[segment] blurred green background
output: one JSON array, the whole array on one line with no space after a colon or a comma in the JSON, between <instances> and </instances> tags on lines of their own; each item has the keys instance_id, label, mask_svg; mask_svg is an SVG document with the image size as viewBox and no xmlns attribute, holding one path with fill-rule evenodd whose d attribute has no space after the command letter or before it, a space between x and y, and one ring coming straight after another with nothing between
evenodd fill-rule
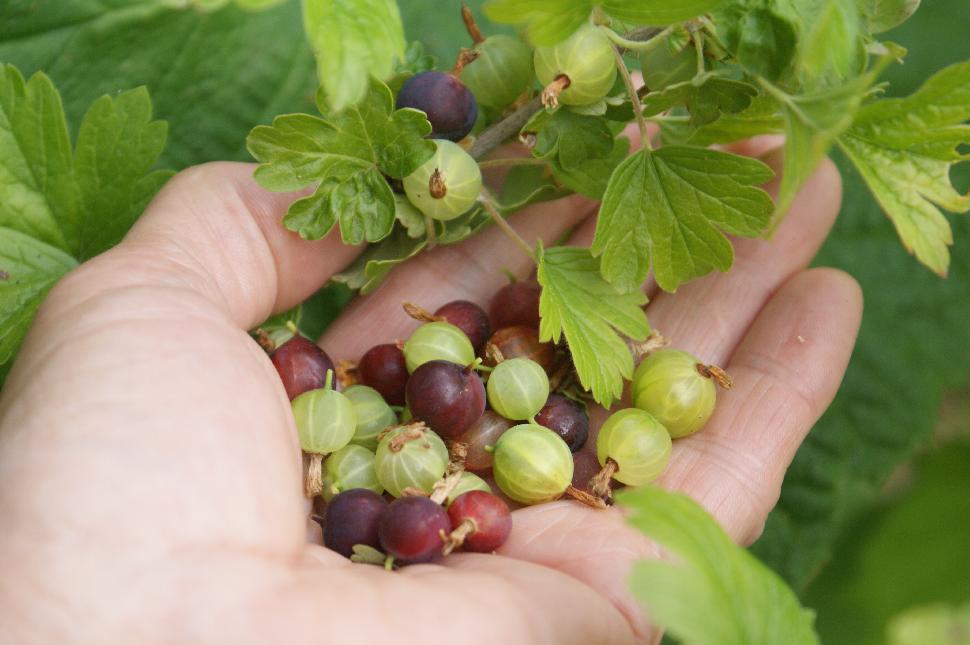
<instances>
[{"instance_id":1,"label":"blurred green background","mask_svg":"<svg viewBox=\"0 0 970 645\"><path fill-rule=\"evenodd\" d=\"M970 216L951 217L956 241L950 277L935 277L904 252L888 219L881 213L858 176L836 155L844 176L845 198L839 221L816 263L843 268L857 278L865 290L866 310L858 346L839 396L801 449L785 482L780 502L753 551L788 580L817 613L824 643L884 643L887 621L905 609L934 602L970 601L970 391L966 387L970 361ZM246 13L231 6L209 14L174 7L166 0L0 0L0 61L16 64L25 74L46 70L62 93L70 124L75 127L87 106L100 95L147 84L158 116L169 121L169 143L160 164L175 169L214 159L248 159L243 142L248 129L282 112L313 111L314 63L303 38L298 1L292 0L266 13ZM910 49L905 63L889 70L890 95L907 94L945 65L970 58L970 5L967 0L925 0L913 19L886 36ZM445 68L468 40L461 25L458 0L400 0L409 38L422 40ZM348 299L345 291L330 288L313 300L307 316L321 329ZM970 168L959 168L953 179L962 192L970 188Z\"/></svg>"}]
</instances>

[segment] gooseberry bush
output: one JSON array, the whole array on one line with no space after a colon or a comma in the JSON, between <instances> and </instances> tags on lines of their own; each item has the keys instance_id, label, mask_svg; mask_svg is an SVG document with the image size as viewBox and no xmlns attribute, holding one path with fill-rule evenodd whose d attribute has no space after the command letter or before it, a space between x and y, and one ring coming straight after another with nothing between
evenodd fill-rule
<instances>
[{"instance_id":1,"label":"gooseberry bush","mask_svg":"<svg viewBox=\"0 0 970 645\"><path fill-rule=\"evenodd\" d=\"M292 204L281 225L311 240L337 230L345 243L370 245L337 279L360 293L372 292L395 266L435 247L455 244L490 226L499 226L535 264L535 279L513 282L496 293L487 313L476 304L458 300L430 313L412 305L407 311L423 323L408 340L382 339L353 365L339 365L297 330L302 309L279 315L255 332L282 378L306 457L306 492L327 502L319 517L326 546L358 561L405 564L434 561L455 550L493 551L511 532L508 502L533 505L568 496L603 506L623 484L640 489L616 493L631 511L631 522L680 558L678 562L643 563L634 574L633 590L649 604L653 619L687 642L811 642L810 619L779 579L734 545L694 503L647 486L663 472L674 440L702 430L729 375L678 349L653 347L640 286L649 273L665 291L732 264L730 236L770 237L798 190L825 154L835 146L856 166L909 252L934 272L946 275L953 235L941 210L966 212L970 201L950 184L949 172L970 139L970 63L948 66L907 98L882 98L881 71L905 58L904 49L879 37L918 7L914 0L491 0L484 14L517 33L486 33L454 2L433 19L465 23L467 52L440 64L404 38L398 7L392 0L305 1L302 10L307 37L317 56L316 114L285 114L253 129L247 141L260 184L273 191L313 190ZM100 98L86 113L72 145L57 92L43 73L28 80L8 64L0 77L0 364L9 364L45 292L66 271L117 242L171 172L154 169L167 133L143 88ZM531 247L505 218L532 203L576 193L601 202L592 247ZM784 169L776 203L759 187L772 177L767 165L712 147L772 132L785 134ZM628 388L632 407L613 411L599 432L590 435L588 405L615 405ZM230 0L196 0L184 4L214 12ZM261 9L275 0L236 0L240 8ZM738 601L761 616L756 632ZM697 610L725 621L697 621ZM735 633L704 632L730 624Z\"/></svg>"}]
</instances>

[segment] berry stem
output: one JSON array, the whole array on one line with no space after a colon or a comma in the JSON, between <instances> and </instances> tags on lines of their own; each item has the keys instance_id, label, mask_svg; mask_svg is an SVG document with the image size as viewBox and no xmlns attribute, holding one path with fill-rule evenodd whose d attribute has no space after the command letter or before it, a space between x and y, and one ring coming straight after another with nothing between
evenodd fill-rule
<instances>
[{"instance_id":1,"label":"berry stem","mask_svg":"<svg viewBox=\"0 0 970 645\"><path fill-rule=\"evenodd\" d=\"M461 48L454 65L452 69L449 73L451 76L458 79L464 67L476 60L480 55L480 51L465 48Z\"/></svg>"},{"instance_id":2,"label":"berry stem","mask_svg":"<svg viewBox=\"0 0 970 645\"><path fill-rule=\"evenodd\" d=\"M537 259L531 247L511 226L498 210L495 206L493 201L487 191L483 190L480 196L479 200L494 222L500 229L522 249L524 253L530 257L534 263L538 264Z\"/></svg>"},{"instance_id":3,"label":"berry stem","mask_svg":"<svg viewBox=\"0 0 970 645\"><path fill-rule=\"evenodd\" d=\"M477 524L470 518L466 518L449 534L445 534L443 530L441 537L444 544L442 551L442 556L447 556L456 548L461 546L469 535L477 531Z\"/></svg>"},{"instance_id":4,"label":"berry stem","mask_svg":"<svg viewBox=\"0 0 970 645\"><path fill-rule=\"evenodd\" d=\"M265 330L260 327L253 332L254 339L267 354L271 354L276 348L276 344Z\"/></svg>"},{"instance_id":5,"label":"berry stem","mask_svg":"<svg viewBox=\"0 0 970 645\"><path fill-rule=\"evenodd\" d=\"M320 454L309 454L304 477L304 491L307 498L311 499L323 493L323 464L324 456Z\"/></svg>"},{"instance_id":6,"label":"berry stem","mask_svg":"<svg viewBox=\"0 0 970 645\"><path fill-rule=\"evenodd\" d=\"M559 103L558 98L561 93L571 85L571 80L566 74L560 74L541 91L540 98L543 106L550 109L558 107Z\"/></svg>"},{"instance_id":7,"label":"berry stem","mask_svg":"<svg viewBox=\"0 0 970 645\"><path fill-rule=\"evenodd\" d=\"M613 459L608 457L605 464L599 473L591 479L588 486L591 493L596 497L604 501L612 499L612 491L610 483L613 476L619 468L618 463Z\"/></svg>"},{"instance_id":8,"label":"berry stem","mask_svg":"<svg viewBox=\"0 0 970 645\"><path fill-rule=\"evenodd\" d=\"M547 164L544 160L531 157L513 157L509 158L502 158L486 160L479 162L480 168L484 169L498 167L527 166L539 166Z\"/></svg>"},{"instance_id":9,"label":"berry stem","mask_svg":"<svg viewBox=\"0 0 970 645\"><path fill-rule=\"evenodd\" d=\"M415 303L405 302L401 305L406 314L417 321L426 323L435 322L441 322L446 320L442 317L434 315Z\"/></svg>"},{"instance_id":10,"label":"berry stem","mask_svg":"<svg viewBox=\"0 0 970 645\"><path fill-rule=\"evenodd\" d=\"M647 150L652 149L650 144L649 135L647 131L647 123L643 115L643 108L629 71L623 59L619 49L614 45L614 55L619 73L627 90L637 122L641 139L641 145Z\"/></svg>"},{"instance_id":11,"label":"berry stem","mask_svg":"<svg viewBox=\"0 0 970 645\"><path fill-rule=\"evenodd\" d=\"M463 2L461 12L463 21L467 31L473 42L477 44L483 43L485 39L468 5Z\"/></svg>"},{"instance_id":12,"label":"berry stem","mask_svg":"<svg viewBox=\"0 0 970 645\"><path fill-rule=\"evenodd\" d=\"M338 382L342 388L346 388L359 383L358 374L357 364L347 359L340 359L336 367L336 377Z\"/></svg>"},{"instance_id":13,"label":"berry stem","mask_svg":"<svg viewBox=\"0 0 970 645\"><path fill-rule=\"evenodd\" d=\"M733 379L726 371L719 367L714 365L707 365L698 363L696 367L698 372L703 376L714 380L716 384L725 389L731 389L733 386Z\"/></svg>"},{"instance_id":14,"label":"berry stem","mask_svg":"<svg viewBox=\"0 0 970 645\"><path fill-rule=\"evenodd\" d=\"M573 486L569 485L565 491L565 495L588 506L599 509L605 509L608 505L603 499Z\"/></svg>"},{"instance_id":15,"label":"berry stem","mask_svg":"<svg viewBox=\"0 0 970 645\"><path fill-rule=\"evenodd\" d=\"M634 341L628 338L628 345L634 358L635 363L639 363L640 361L651 353L670 345L670 340L662 335L656 330L652 330L649 336L644 341Z\"/></svg>"},{"instance_id":16,"label":"berry stem","mask_svg":"<svg viewBox=\"0 0 970 645\"><path fill-rule=\"evenodd\" d=\"M664 42L664 40L675 30L675 25L671 25L646 40L631 39L620 35L608 27L600 26L613 43L627 50L638 52L646 52L654 49ZM637 35L634 32L627 35Z\"/></svg>"},{"instance_id":17,"label":"berry stem","mask_svg":"<svg viewBox=\"0 0 970 645\"><path fill-rule=\"evenodd\" d=\"M333 389L334 371L332 370L327 370L325 380L324 389L329 390Z\"/></svg>"}]
</instances>

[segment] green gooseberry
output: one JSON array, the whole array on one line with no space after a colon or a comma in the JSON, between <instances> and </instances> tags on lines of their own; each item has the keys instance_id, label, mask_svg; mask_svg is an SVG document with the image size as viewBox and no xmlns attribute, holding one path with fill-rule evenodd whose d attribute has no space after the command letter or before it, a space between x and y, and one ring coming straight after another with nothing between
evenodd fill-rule
<instances>
[{"instance_id":1,"label":"green gooseberry","mask_svg":"<svg viewBox=\"0 0 970 645\"><path fill-rule=\"evenodd\" d=\"M528 420L535 416L545 404L549 395L549 381L545 370L536 362L524 357L519 357L506 360L498 364L489 375L487 387L488 402L496 412L507 419L516 420Z\"/></svg>"},{"instance_id":2,"label":"green gooseberry","mask_svg":"<svg viewBox=\"0 0 970 645\"><path fill-rule=\"evenodd\" d=\"M539 81L546 87L563 75L570 83L558 94L558 101L564 105L581 106L594 104L606 97L614 85L617 73L613 44L601 28L591 24L585 24L565 40L553 46L537 47L534 54L534 66Z\"/></svg>"},{"instance_id":3,"label":"green gooseberry","mask_svg":"<svg viewBox=\"0 0 970 645\"><path fill-rule=\"evenodd\" d=\"M520 424L509 429L500 436L495 446L493 456L493 475L498 486L509 498L524 504L537 504L554 500L560 497L571 483L574 464L572 454L564 441L555 433L547 428L533 424Z\"/></svg>"},{"instance_id":4,"label":"green gooseberry","mask_svg":"<svg viewBox=\"0 0 970 645\"><path fill-rule=\"evenodd\" d=\"M310 454L329 454L347 445L353 437L357 426L356 412L352 402L343 394L332 389L333 371L328 371L325 387L308 391L298 396L291 402L291 406L299 436L300 444L303 451Z\"/></svg>"},{"instance_id":5,"label":"green gooseberry","mask_svg":"<svg viewBox=\"0 0 970 645\"><path fill-rule=\"evenodd\" d=\"M445 360L459 365L466 366L474 362L476 357L474 348L466 335L458 327L445 322L432 322L423 324L414 331L404 345L403 350L407 369L410 373L426 362L434 360Z\"/></svg>"},{"instance_id":6,"label":"green gooseberry","mask_svg":"<svg viewBox=\"0 0 970 645\"><path fill-rule=\"evenodd\" d=\"M672 438L684 437L700 430L707 422L713 413L716 401L716 386L714 381L699 370L703 365L689 353L674 349L664 349L650 354L643 360L634 372L631 391L634 406L652 414L667 430Z\"/></svg>"},{"instance_id":7,"label":"green gooseberry","mask_svg":"<svg viewBox=\"0 0 970 645\"><path fill-rule=\"evenodd\" d=\"M475 51L479 53L479 57L464 67L460 75L460 80L471 90L479 104L498 110L505 108L514 102L529 88L533 78L532 53L528 46L519 39L508 35L494 35L475 45Z\"/></svg>"},{"instance_id":8,"label":"green gooseberry","mask_svg":"<svg viewBox=\"0 0 970 645\"><path fill-rule=\"evenodd\" d=\"M385 490L378 481L375 466L375 453L359 445L350 444L328 456L323 465L323 483L321 496L327 501L341 492L355 488L366 488L380 494Z\"/></svg>"},{"instance_id":9,"label":"green gooseberry","mask_svg":"<svg viewBox=\"0 0 970 645\"><path fill-rule=\"evenodd\" d=\"M477 162L463 148L451 141L440 139L433 141L436 145L436 153L402 181L408 200L425 215L433 219L444 221L454 219L466 212L477 202L482 188L482 175Z\"/></svg>"},{"instance_id":10,"label":"green gooseberry","mask_svg":"<svg viewBox=\"0 0 970 645\"><path fill-rule=\"evenodd\" d=\"M357 427L351 443L364 447L372 451L376 450L379 441L378 436L384 429L397 423L397 418L395 412L386 402L377 390L365 385L353 385L343 390L343 394L353 403L357 419Z\"/></svg>"},{"instance_id":11,"label":"green gooseberry","mask_svg":"<svg viewBox=\"0 0 970 645\"><path fill-rule=\"evenodd\" d=\"M664 472L670 457L671 449L671 439L665 428L651 414L636 408L628 408L615 413L608 418L601 428L596 443L597 457L601 465L605 466L608 458L616 462L618 467L612 478L625 484L637 486L652 482Z\"/></svg>"},{"instance_id":12,"label":"green gooseberry","mask_svg":"<svg viewBox=\"0 0 970 645\"><path fill-rule=\"evenodd\" d=\"M378 480L385 490L395 497L401 497L405 488L414 488L430 494L435 483L443 477L449 462L448 450L441 438L431 430L412 425L399 427L387 433L381 440L378 446L374 461Z\"/></svg>"}]
</instances>

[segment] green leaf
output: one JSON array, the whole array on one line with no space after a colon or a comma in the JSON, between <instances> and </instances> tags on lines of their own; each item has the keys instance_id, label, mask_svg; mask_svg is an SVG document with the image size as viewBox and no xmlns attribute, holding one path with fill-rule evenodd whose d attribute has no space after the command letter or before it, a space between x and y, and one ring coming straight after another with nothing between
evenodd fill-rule
<instances>
[{"instance_id":1,"label":"green leaf","mask_svg":"<svg viewBox=\"0 0 970 645\"><path fill-rule=\"evenodd\" d=\"M754 0L736 0L714 16L719 37L740 65L753 76L762 76L774 82L791 69L796 52L800 19L788 2L772 1L761 2Z\"/></svg>"},{"instance_id":2,"label":"green leaf","mask_svg":"<svg viewBox=\"0 0 970 645\"><path fill-rule=\"evenodd\" d=\"M634 366L631 352L621 334L635 340L643 340L651 331L643 307L647 299L640 289L624 291L606 282L601 276L599 263L586 249L570 247L556 247L545 249L538 247L538 280L542 287L540 299L540 340L558 342L564 335L582 386L591 391L594 399L606 408L622 396L624 380L631 378Z\"/></svg>"},{"instance_id":3,"label":"green leaf","mask_svg":"<svg viewBox=\"0 0 970 645\"><path fill-rule=\"evenodd\" d=\"M409 237L416 239L426 236L426 220L424 215L409 201L405 195L395 193L393 196L395 208L395 216L398 222L402 224L405 228Z\"/></svg>"},{"instance_id":4,"label":"green leaf","mask_svg":"<svg viewBox=\"0 0 970 645\"><path fill-rule=\"evenodd\" d=\"M557 199L568 195L569 191L564 189L556 183L549 168L543 165L525 165L511 167L503 182L501 196L496 205L499 210L504 213L513 213L533 203Z\"/></svg>"},{"instance_id":5,"label":"green leaf","mask_svg":"<svg viewBox=\"0 0 970 645\"><path fill-rule=\"evenodd\" d=\"M169 123L169 142L159 161L159 167L181 168L210 160L249 160L244 138L255 123L267 123L277 114L312 110L316 82L314 58L303 31L300 2L293 0L259 13L241 11L235 3L213 13L178 8L168 0L59 0L43 4L43 10L23 10L37 3L0 2L0 60L17 65L26 75L42 69L60 89L69 123L78 124L91 104L104 94L113 96L121 91L143 85L151 92L155 116Z\"/></svg>"},{"instance_id":6,"label":"green leaf","mask_svg":"<svg viewBox=\"0 0 970 645\"><path fill-rule=\"evenodd\" d=\"M416 255L426 247L426 240L413 240L403 229L399 229L381 243L369 246L347 269L333 276L333 280L365 295L377 288L393 267Z\"/></svg>"},{"instance_id":7,"label":"green leaf","mask_svg":"<svg viewBox=\"0 0 970 645\"><path fill-rule=\"evenodd\" d=\"M343 240L352 244L379 241L389 234L393 225L395 209L393 194L381 173L402 179L434 154L434 143L424 138L432 129L423 113L410 109L394 110L393 97L385 84L373 80L367 97L340 113L328 113L322 105L323 118L302 114L277 116L272 126L257 126L246 139L250 152L261 164L254 173L258 182L269 190L290 191L319 182L314 194L293 202L284 220L287 226L307 239L318 239L328 233L336 221L340 221Z\"/></svg>"},{"instance_id":8,"label":"green leaf","mask_svg":"<svg viewBox=\"0 0 970 645\"><path fill-rule=\"evenodd\" d=\"M600 4L606 12L619 20L637 24L666 25L686 21L716 9L725 4L729 0L678 0L674 3L669 0L603 0Z\"/></svg>"},{"instance_id":9,"label":"green leaf","mask_svg":"<svg viewBox=\"0 0 970 645\"><path fill-rule=\"evenodd\" d=\"M483 10L487 17L497 22L516 25L525 24L530 39L537 45L553 45L567 38L588 19L593 7L591 0L492 0L484 5Z\"/></svg>"},{"instance_id":10,"label":"green leaf","mask_svg":"<svg viewBox=\"0 0 970 645\"><path fill-rule=\"evenodd\" d=\"M906 21L914 14L921 4L921 0L855 0L865 19L866 25L870 33L876 34L888 31Z\"/></svg>"},{"instance_id":11,"label":"green leaf","mask_svg":"<svg viewBox=\"0 0 970 645\"><path fill-rule=\"evenodd\" d=\"M0 365L11 360L42 299L57 280L75 265L117 243L171 173L164 171L149 172L165 144L165 123L152 120L150 99L143 88L99 99L92 105L81 125L73 154L59 94L45 74L37 73L26 83L18 70L10 65L0 67L0 313Z\"/></svg>"},{"instance_id":12,"label":"green leaf","mask_svg":"<svg viewBox=\"0 0 970 645\"><path fill-rule=\"evenodd\" d=\"M626 159L630 146L629 140L624 137L620 137L614 140L613 150L605 157L591 159L573 169L566 169L553 162L552 167L554 178L566 188L596 200L601 200L606 191L611 177L621 162Z\"/></svg>"},{"instance_id":13,"label":"green leaf","mask_svg":"<svg viewBox=\"0 0 970 645\"><path fill-rule=\"evenodd\" d=\"M617 493L618 502L629 511L628 522L657 542L674 557L669 559L644 561L635 564L630 584L632 591L647 607L652 621L664 628L681 642L690 645L770 645L782 643L791 645L819 643L813 627L814 613L800 605L797 597L781 578L744 550L733 543L717 523L701 506L685 495L668 492L653 486Z\"/></svg>"},{"instance_id":14,"label":"green leaf","mask_svg":"<svg viewBox=\"0 0 970 645\"><path fill-rule=\"evenodd\" d=\"M652 92L646 95L643 100L644 114L648 116L655 115L681 105L686 106L691 115L691 124L698 127L715 121L723 114L735 114L743 111L751 105L753 99L758 93L758 89L747 83L719 77L711 73L697 75L691 80L672 85L659 92Z\"/></svg>"},{"instance_id":15,"label":"green leaf","mask_svg":"<svg viewBox=\"0 0 970 645\"><path fill-rule=\"evenodd\" d=\"M970 62L951 66L935 74L916 93L906 98L875 101L860 110L853 125L839 140L840 145L862 174L877 200L893 222L906 249L937 274L946 275L950 261L949 247L953 242L952 230L939 208L962 213L970 211L970 195L962 195L950 184L950 171L954 163L970 158L959 151L960 146L970 145L970 126L962 123L970 118Z\"/></svg>"},{"instance_id":16,"label":"green leaf","mask_svg":"<svg viewBox=\"0 0 970 645\"><path fill-rule=\"evenodd\" d=\"M559 109L552 112L544 110L538 112L522 127L522 133L535 135L535 145L532 150L534 155L547 160L555 159L561 167L571 170L579 169L587 160L604 157L613 149L614 136L605 118L580 114L568 109Z\"/></svg>"},{"instance_id":17,"label":"green leaf","mask_svg":"<svg viewBox=\"0 0 970 645\"><path fill-rule=\"evenodd\" d=\"M661 123L665 143L677 143L704 146L731 143L762 134L783 132L784 123L777 100L763 94L755 97L748 108L736 114L723 114L713 122L697 128L682 123Z\"/></svg>"},{"instance_id":18,"label":"green leaf","mask_svg":"<svg viewBox=\"0 0 970 645\"><path fill-rule=\"evenodd\" d=\"M311 46L317 57L318 77L330 108L338 112L362 100L369 91L368 80L372 75L382 79L389 77L394 70L396 61L404 58L405 42L401 18L395 0L305 0L304 5L304 24Z\"/></svg>"},{"instance_id":19,"label":"green leaf","mask_svg":"<svg viewBox=\"0 0 970 645\"><path fill-rule=\"evenodd\" d=\"M54 283L77 265L76 260L61 250L29 235L7 227L0 227L0 364L5 364L12 359L33 319L35 312Z\"/></svg>"},{"instance_id":20,"label":"green leaf","mask_svg":"<svg viewBox=\"0 0 970 645\"><path fill-rule=\"evenodd\" d=\"M655 151L642 150L630 156L614 172L602 202L592 247L593 253L602 257L602 272L607 280L625 289L637 288L645 280L651 261L656 281L664 290L675 291L680 284L716 269L726 272L733 260L733 248L722 232L751 237L759 235L768 222L772 208L771 198L764 191L753 186L769 181L772 171L760 161L723 152L694 147L667 146Z\"/></svg>"},{"instance_id":21,"label":"green leaf","mask_svg":"<svg viewBox=\"0 0 970 645\"><path fill-rule=\"evenodd\" d=\"M802 30L797 63L799 75L811 85L821 81L827 84L848 78L858 71L859 64L865 60L859 10L853 3L842 0L815 0L808 5L812 8L803 14Z\"/></svg>"}]
</instances>

